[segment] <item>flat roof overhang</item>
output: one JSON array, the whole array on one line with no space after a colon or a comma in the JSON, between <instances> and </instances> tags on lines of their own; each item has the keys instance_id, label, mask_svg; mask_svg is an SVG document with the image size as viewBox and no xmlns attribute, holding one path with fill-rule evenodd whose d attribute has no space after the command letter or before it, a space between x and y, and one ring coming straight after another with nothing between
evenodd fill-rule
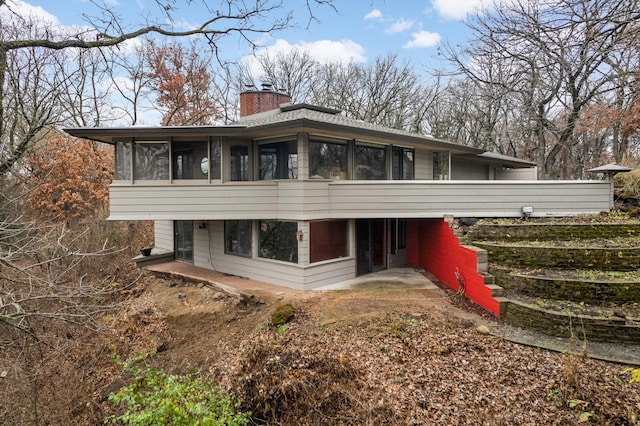
<instances>
[{"instance_id":1,"label":"flat roof overhang","mask_svg":"<svg viewBox=\"0 0 640 426\"><path fill-rule=\"evenodd\" d=\"M482 154L484 150L465 146L417 134L415 135L384 132L374 129L368 129L333 123L327 123L306 118L298 119L249 127L241 125L221 126L149 126L78 128L66 128L62 130L73 136L110 144L128 138L163 139L174 137L234 137L256 139L266 138L301 132L315 133L346 140L352 139L371 142L403 144L414 147L424 147L432 150L449 151L455 154Z\"/></svg>"}]
</instances>

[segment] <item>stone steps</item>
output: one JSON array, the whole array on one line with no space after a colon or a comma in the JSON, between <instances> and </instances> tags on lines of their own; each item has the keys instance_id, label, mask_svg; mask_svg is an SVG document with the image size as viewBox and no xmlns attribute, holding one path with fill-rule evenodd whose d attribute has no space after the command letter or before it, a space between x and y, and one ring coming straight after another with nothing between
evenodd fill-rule
<instances>
[{"instance_id":1,"label":"stone steps","mask_svg":"<svg viewBox=\"0 0 640 426\"><path fill-rule=\"evenodd\" d=\"M481 222L473 227L466 237L470 244L485 250L488 256L488 273L484 274L486 286L490 288L494 297L500 304L500 316L506 323L556 336L585 338L592 341L640 343L640 308L625 314L625 304L634 304L640 300L640 223L600 223L562 224L557 219L549 222L539 220L534 223L517 221L485 224Z\"/></svg>"}]
</instances>

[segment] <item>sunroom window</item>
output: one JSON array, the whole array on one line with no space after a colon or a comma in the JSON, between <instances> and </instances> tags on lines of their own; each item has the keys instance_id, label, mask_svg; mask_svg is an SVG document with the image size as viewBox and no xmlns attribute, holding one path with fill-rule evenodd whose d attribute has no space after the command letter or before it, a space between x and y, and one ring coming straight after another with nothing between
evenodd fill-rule
<instances>
[{"instance_id":1,"label":"sunroom window","mask_svg":"<svg viewBox=\"0 0 640 426\"><path fill-rule=\"evenodd\" d=\"M297 141L284 141L286 142L267 143L259 145L259 164L260 180L287 179L297 179Z\"/></svg>"},{"instance_id":2,"label":"sunroom window","mask_svg":"<svg viewBox=\"0 0 640 426\"><path fill-rule=\"evenodd\" d=\"M393 150L393 180L410 180L414 179L414 150L410 148L394 147Z\"/></svg>"},{"instance_id":3,"label":"sunroom window","mask_svg":"<svg viewBox=\"0 0 640 426\"><path fill-rule=\"evenodd\" d=\"M343 180L348 178L347 169L347 145L343 143L316 141L309 141L309 158L310 178L325 179Z\"/></svg>"},{"instance_id":4,"label":"sunroom window","mask_svg":"<svg viewBox=\"0 0 640 426\"><path fill-rule=\"evenodd\" d=\"M381 180L385 179L386 175L385 171L386 167L385 154L385 148L365 145L355 145L355 179L360 180Z\"/></svg>"},{"instance_id":5,"label":"sunroom window","mask_svg":"<svg viewBox=\"0 0 640 426\"><path fill-rule=\"evenodd\" d=\"M136 141L134 151L135 164L134 169L134 178L137 180L169 180L169 146L168 142L147 141Z\"/></svg>"},{"instance_id":6,"label":"sunroom window","mask_svg":"<svg viewBox=\"0 0 640 426\"><path fill-rule=\"evenodd\" d=\"M229 159L230 181L249 181L250 176L249 145L244 144L230 146L230 157Z\"/></svg>"},{"instance_id":7,"label":"sunroom window","mask_svg":"<svg viewBox=\"0 0 640 426\"><path fill-rule=\"evenodd\" d=\"M132 173L131 166L132 155L131 142L117 142L115 145L115 180L131 180Z\"/></svg>"},{"instance_id":8,"label":"sunroom window","mask_svg":"<svg viewBox=\"0 0 640 426\"><path fill-rule=\"evenodd\" d=\"M207 153L208 141L193 141L185 142L173 141L171 145L172 155L172 169L173 179L207 179L209 170L208 165L208 157ZM204 163L207 167L202 167Z\"/></svg>"},{"instance_id":9,"label":"sunroom window","mask_svg":"<svg viewBox=\"0 0 640 426\"><path fill-rule=\"evenodd\" d=\"M449 151L445 151L443 152L433 152L433 180L449 180L450 162Z\"/></svg>"}]
</instances>

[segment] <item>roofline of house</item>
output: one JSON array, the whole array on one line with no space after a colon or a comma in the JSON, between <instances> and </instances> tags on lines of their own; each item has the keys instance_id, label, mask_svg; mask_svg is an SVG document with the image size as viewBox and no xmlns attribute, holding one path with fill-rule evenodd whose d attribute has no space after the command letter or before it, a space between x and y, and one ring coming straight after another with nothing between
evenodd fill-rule
<instances>
[{"instance_id":1,"label":"roofline of house","mask_svg":"<svg viewBox=\"0 0 640 426\"><path fill-rule=\"evenodd\" d=\"M181 136L218 137L228 136L257 138L268 137L270 133L295 132L310 132L317 131L348 139L356 139L374 142L386 142L393 141L400 144L405 143L414 146L427 146L434 149L449 150L455 153L482 154L484 150L434 138L426 135L389 133L375 129L369 129L341 124L327 123L306 118L299 118L294 120L250 126L242 125L216 126L142 126L120 127L96 127L64 128L63 131L75 137L80 137L103 143L114 144L118 139L134 137L155 138L163 138Z\"/></svg>"}]
</instances>

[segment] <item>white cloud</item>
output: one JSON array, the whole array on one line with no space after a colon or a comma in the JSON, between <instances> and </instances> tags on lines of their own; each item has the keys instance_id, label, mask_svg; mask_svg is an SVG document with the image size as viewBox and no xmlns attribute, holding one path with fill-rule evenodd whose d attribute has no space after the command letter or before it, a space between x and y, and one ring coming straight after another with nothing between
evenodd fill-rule
<instances>
[{"instance_id":1,"label":"white cloud","mask_svg":"<svg viewBox=\"0 0 640 426\"><path fill-rule=\"evenodd\" d=\"M481 8L485 2L482 0L433 0L432 2L433 6L442 17L457 20L465 20L468 14L475 12Z\"/></svg>"},{"instance_id":2,"label":"white cloud","mask_svg":"<svg viewBox=\"0 0 640 426\"><path fill-rule=\"evenodd\" d=\"M413 21L401 19L401 20L395 22L389 27L385 30L385 33L389 34L393 34L403 32L408 30L412 28L414 23Z\"/></svg>"},{"instance_id":3,"label":"white cloud","mask_svg":"<svg viewBox=\"0 0 640 426\"><path fill-rule=\"evenodd\" d=\"M421 48L432 47L440 43L441 38L440 34L426 31L419 31L412 34L413 39L403 45L403 48Z\"/></svg>"},{"instance_id":4,"label":"white cloud","mask_svg":"<svg viewBox=\"0 0 640 426\"><path fill-rule=\"evenodd\" d=\"M372 11L365 15L364 19L366 20L375 19L382 19L383 17L383 15L381 11L377 9L373 9Z\"/></svg>"},{"instance_id":5,"label":"white cloud","mask_svg":"<svg viewBox=\"0 0 640 426\"><path fill-rule=\"evenodd\" d=\"M21 19L29 20L30 19L39 21L39 22L51 24L55 26L60 26L60 23L57 17L46 11L41 6L34 6L21 0L7 0L5 6L0 8L0 18L4 21L9 21Z\"/></svg>"},{"instance_id":6,"label":"white cloud","mask_svg":"<svg viewBox=\"0 0 640 426\"><path fill-rule=\"evenodd\" d=\"M276 55L280 53L287 53L296 49L308 52L309 55L320 63L351 62L365 62L366 60L364 47L351 40L345 39L337 41L329 40L320 40L309 42L303 41L295 44L291 44L287 41L282 39L277 39L273 45L263 47L257 50L255 56L245 56L242 60L243 64L249 68L253 75L258 76L263 72L256 58L256 56L265 55Z\"/></svg>"}]
</instances>

